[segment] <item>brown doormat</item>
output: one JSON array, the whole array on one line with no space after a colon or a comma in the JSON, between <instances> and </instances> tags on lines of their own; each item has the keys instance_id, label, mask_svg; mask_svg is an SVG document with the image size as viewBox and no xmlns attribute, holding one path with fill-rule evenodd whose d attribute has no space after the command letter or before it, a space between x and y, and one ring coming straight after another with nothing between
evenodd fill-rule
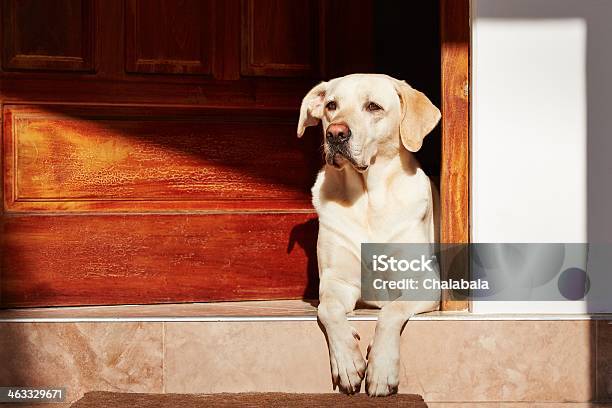
<instances>
[{"instance_id":1,"label":"brown doormat","mask_svg":"<svg viewBox=\"0 0 612 408\"><path fill-rule=\"evenodd\" d=\"M88 392L79 400L72 404L70 408L152 408L185 408L208 407L334 407L349 407L353 408L364 407L393 407L424 408L428 407L421 396L413 394L401 394L380 398L372 398L363 393L351 396L340 394L300 394L278 393L245 393L197 394L148 394L101 392Z\"/></svg>"}]
</instances>

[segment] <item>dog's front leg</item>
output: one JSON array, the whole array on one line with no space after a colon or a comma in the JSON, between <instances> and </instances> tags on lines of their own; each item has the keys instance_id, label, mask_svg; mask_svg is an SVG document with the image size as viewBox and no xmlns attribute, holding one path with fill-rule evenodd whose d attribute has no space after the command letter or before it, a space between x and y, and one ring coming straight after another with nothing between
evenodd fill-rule
<instances>
[{"instance_id":1,"label":"dog's front leg","mask_svg":"<svg viewBox=\"0 0 612 408\"><path fill-rule=\"evenodd\" d=\"M397 392L399 383L400 359L400 337L402 328L411 317L417 314L435 310L440 306L438 301L413 301L397 300L386 304L382 309L379 315L374 338L368 349L367 357L368 361L366 376L366 391L371 396L386 396Z\"/></svg>"},{"instance_id":2,"label":"dog's front leg","mask_svg":"<svg viewBox=\"0 0 612 408\"><path fill-rule=\"evenodd\" d=\"M353 310L360 293L358 288L339 280L322 277L320 284L320 303L318 307L318 318L325 331L328 344L331 370L334 387L338 386L342 392L349 394L358 393L365 374L366 363L359 348L359 336L357 332L349 323L346 315Z\"/></svg>"}]
</instances>

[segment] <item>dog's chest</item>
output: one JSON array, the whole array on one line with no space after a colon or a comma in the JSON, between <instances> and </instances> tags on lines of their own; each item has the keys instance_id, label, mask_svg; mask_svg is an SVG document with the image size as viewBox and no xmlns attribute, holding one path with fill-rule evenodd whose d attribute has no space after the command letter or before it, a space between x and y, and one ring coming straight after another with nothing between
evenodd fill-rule
<instances>
[{"instance_id":1,"label":"dog's chest","mask_svg":"<svg viewBox=\"0 0 612 408\"><path fill-rule=\"evenodd\" d=\"M350 236L357 242L428 242L431 222L431 193L427 176L422 173L411 176L400 176L389 182L378 184L369 188L357 189L354 183L340 183L336 180L320 180L313 189L314 201L321 225L332 231L351 231Z\"/></svg>"},{"instance_id":2,"label":"dog's chest","mask_svg":"<svg viewBox=\"0 0 612 408\"><path fill-rule=\"evenodd\" d=\"M369 192L365 210L362 214L366 214L366 222L364 226L370 242L405 242L420 241L424 239L423 235L427 228L428 221L427 216L430 203L428 194L414 189L401 189L399 190L377 191Z\"/></svg>"}]
</instances>

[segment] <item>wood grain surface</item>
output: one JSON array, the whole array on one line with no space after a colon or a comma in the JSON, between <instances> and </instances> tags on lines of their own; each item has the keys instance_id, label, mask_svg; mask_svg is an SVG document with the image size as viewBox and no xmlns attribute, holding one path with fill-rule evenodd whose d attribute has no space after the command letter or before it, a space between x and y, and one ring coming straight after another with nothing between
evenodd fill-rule
<instances>
[{"instance_id":1,"label":"wood grain surface","mask_svg":"<svg viewBox=\"0 0 612 408\"><path fill-rule=\"evenodd\" d=\"M441 187L441 242L446 243L468 243L470 239L469 203L470 151L470 110L469 85L470 59L470 15L469 0L441 0L442 79L442 152ZM469 308L468 300L453 299L450 292L444 292L443 310L465 310ZM466 260L465 267L460 270L446 271L447 275L455 278L464 277L469 273Z\"/></svg>"},{"instance_id":2,"label":"wood grain surface","mask_svg":"<svg viewBox=\"0 0 612 408\"><path fill-rule=\"evenodd\" d=\"M317 73L318 56L319 20L319 0L293 0L289 2L282 0L242 0L241 39L241 74L248 76L270 76L274 77L311 76ZM292 44L288 48L285 44Z\"/></svg>"},{"instance_id":3,"label":"wood grain surface","mask_svg":"<svg viewBox=\"0 0 612 408\"><path fill-rule=\"evenodd\" d=\"M311 209L310 189L321 164L318 160L318 135L298 140L295 136L295 115L282 113L233 115L196 111L153 109L91 107L87 108L14 106L5 106L5 206L8 211L103 211L220 210L272 210Z\"/></svg>"},{"instance_id":4,"label":"wood grain surface","mask_svg":"<svg viewBox=\"0 0 612 408\"><path fill-rule=\"evenodd\" d=\"M92 71L94 67L94 19L93 0L47 0L45 5L41 8L41 2L36 0L3 0L0 4L2 11L2 26L3 68L9 70Z\"/></svg>"},{"instance_id":5,"label":"wood grain surface","mask_svg":"<svg viewBox=\"0 0 612 408\"><path fill-rule=\"evenodd\" d=\"M259 299L317 297L316 245L317 223L314 214L255 214L116 215L6 216L3 223L3 246L1 292L1 307L62 305L95 305Z\"/></svg>"},{"instance_id":6,"label":"wood grain surface","mask_svg":"<svg viewBox=\"0 0 612 408\"><path fill-rule=\"evenodd\" d=\"M216 21L215 8L216 0L126 0L126 72L174 74L210 74L214 56L215 30Z\"/></svg>"}]
</instances>

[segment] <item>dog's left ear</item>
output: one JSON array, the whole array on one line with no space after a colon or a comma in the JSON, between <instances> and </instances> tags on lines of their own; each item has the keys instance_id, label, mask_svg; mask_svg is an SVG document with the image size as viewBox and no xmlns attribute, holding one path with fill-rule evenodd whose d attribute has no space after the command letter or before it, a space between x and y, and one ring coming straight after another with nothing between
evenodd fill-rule
<instances>
[{"instance_id":1,"label":"dog's left ear","mask_svg":"<svg viewBox=\"0 0 612 408\"><path fill-rule=\"evenodd\" d=\"M396 89L400 99L401 107L400 137L403 145L408 151L415 152L421 148L423 140L435 127L441 118L441 114L438 108L429 100L425 94L414 89L404 81L396 80Z\"/></svg>"},{"instance_id":2,"label":"dog's left ear","mask_svg":"<svg viewBox=\"0 0 612 408\"><path fill-rule=\"evenodd\" d=\"M304 98L301 105L299 119L297 129L297 136L300 137L304 134L306 127L313 126L318 124L323 115L324 108L323 104L327 88L327 82L322 82L310 90Z\"/></svg>"}]
</instances>

